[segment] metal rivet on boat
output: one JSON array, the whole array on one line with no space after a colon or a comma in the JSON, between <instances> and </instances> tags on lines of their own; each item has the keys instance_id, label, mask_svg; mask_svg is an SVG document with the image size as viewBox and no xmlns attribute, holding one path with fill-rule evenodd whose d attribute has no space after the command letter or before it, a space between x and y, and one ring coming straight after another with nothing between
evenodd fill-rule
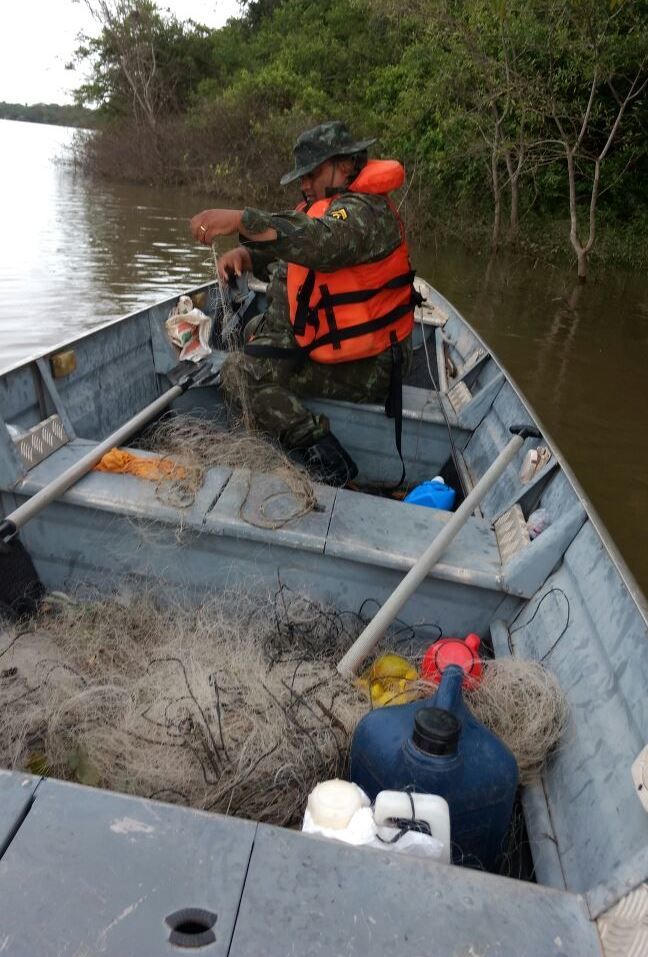
<instances>
[{"instance_id":1,"label":"metal rivet on boat","mask_svg":"<svg viewBox=\"0 0 648 957\"><path fill-rule=\"evenodd\" d=\"M217 919L217 914L201 908L190 907L181 909L167 916L164 920L170 928L169 942L177 947L188 948L200 948L215 942L216 938L213 927Z\"/></svg>"},{"instance_id":2,"label":"metal rivet on boat","mask_svg":"<svg viewBox=\"0 0 648 957\"><path fill-rule=\"evenodd\" d=\"M50 365L52 372L53 378L61 378L69 375L76 370L77 366L76 354L74 350L67 350L50 356Z\"/></svg>"}]
</instances>

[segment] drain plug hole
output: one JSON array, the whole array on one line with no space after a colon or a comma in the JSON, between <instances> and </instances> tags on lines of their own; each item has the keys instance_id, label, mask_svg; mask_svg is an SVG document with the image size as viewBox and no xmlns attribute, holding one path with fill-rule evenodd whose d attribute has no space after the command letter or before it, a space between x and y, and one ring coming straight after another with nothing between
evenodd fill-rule
<instances>
[{"instance_id":1,"label":"drain plug hole","mask_svg":"<svg viewBox=\"0 0 648 957\"><path fill-rule=\"evenodd\" d=\"M177 947L190 948L200 948L215 942L216 938L213 927L217 919L217 914L201 908L184 908L167 916L165 920L171 931L169 937L169 942Z\"/></svg>"}]
</instances>

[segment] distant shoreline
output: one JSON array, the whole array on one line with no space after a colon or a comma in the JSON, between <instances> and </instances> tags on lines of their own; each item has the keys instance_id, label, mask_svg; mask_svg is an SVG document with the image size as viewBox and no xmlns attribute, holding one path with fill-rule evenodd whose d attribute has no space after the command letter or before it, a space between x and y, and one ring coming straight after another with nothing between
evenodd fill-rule
<instances>
[{"instance_id":1,"label":"distant shoreline","mask_svg":"<svg viewBox=\"0 0 648 957\"><path fill-rule=\"evenodd\" d=\"M27 104L0 102L0 119L77 128L91 129L96 127L96 112L76 105L47 104L43 103L33 104Z\"/></svg>"}]
</instances>

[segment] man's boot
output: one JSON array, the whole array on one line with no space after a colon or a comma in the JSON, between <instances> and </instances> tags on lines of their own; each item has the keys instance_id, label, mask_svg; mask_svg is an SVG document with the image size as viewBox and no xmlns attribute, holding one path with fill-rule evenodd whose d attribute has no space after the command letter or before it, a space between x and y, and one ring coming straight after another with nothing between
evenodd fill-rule
<instances>
[{"instance_id":1,"label":"man's boot","mask_svg":"<svg viewBox=\"0 0 648 957\"><path fill-rule=\"evenodd\" d=\"M336 487L343 486L358 474L358 469L355 463L333 434L328 432L320 439L308 447L292 450L289 456L304 465L311 476L314 480Z\"/></svg>"}]
</instances>

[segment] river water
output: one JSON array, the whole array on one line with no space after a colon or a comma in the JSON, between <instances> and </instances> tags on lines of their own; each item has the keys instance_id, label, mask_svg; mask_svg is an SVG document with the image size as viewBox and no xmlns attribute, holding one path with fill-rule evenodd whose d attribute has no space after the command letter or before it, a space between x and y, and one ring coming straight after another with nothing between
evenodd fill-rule
<instances>
[{"instance_id":1,"label":"river water","mask_svg":"<svg viewBox=\"0 0 648 957\"><path fill-rule=\"evenodd\" d=\"M648 518L648 457L646 396L648 392L648 279L622 270L597 270L586 287L576 291L573 272L510 258L495 262L466 251L459 240L433 248L413 250L416 268L466 316L502 360L565 455L638 580L648 592L648 551L643 540ZM68 165L54 160L65 155L73 134L67 129L0 120L0 206L4 216L0 237L0 369L94 325L211 278L209 255L188 236L187 220L195 212L218 201L182 190L90 182Z\"/></svg>"}]
</instances>

